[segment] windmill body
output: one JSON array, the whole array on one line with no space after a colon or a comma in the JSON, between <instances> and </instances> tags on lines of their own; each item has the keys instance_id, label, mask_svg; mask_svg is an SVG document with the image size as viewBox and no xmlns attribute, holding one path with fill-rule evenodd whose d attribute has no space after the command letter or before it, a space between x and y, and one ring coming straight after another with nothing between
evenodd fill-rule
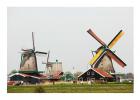
<instances>
[{"instance_id":1,"label":"windmill body","mask_svg":"<svg viewBox=\"0 0 140 100\"><path fill-rule=\"evenodd\" d=\"M22 53L21 57L20 70L21 71L38 71L36 61L36 56L34 52L32 51L30 52L26 52Z\"/></svg>"},{"instance_id":2,"label":"windmill body","mask_svg":"<svg viewBox=\"0 0 140 100\"><path fill-rule=\"evenodd\" d=\"M95 63L93 67L93 65L90 67L94 68L98 68L109 73L115 73L115 72L112 61L111 57L106 54L104 54L96 63L96 65ZM93 58L94 56L93 52L95 52L97 55L97 51L98 53L100 49L103 48L102 46L100 47L95 51L92 51Z\"/></svg>"},{"instance_id":3,"label":"windmill body","mask_svg":"<svg viewBox=\"0 0 140 100\"><path fill-rule=\"evenodd\" d=\"M52 75L52 63L50 62L48 62L46 70L46 74L48 75Z\"/></svg>"},{"instance_id":4,"label":"windmill body","mask_svg":"<svg viewBox=\"0 0 140 100\"><path fill-rule=\"evenodd\" d=\"M97 62L94 67L94 68L98 68L109 73L115 73L115 71L113 67L112 59L107 55L104 55L103 57L98 60L100 61L97 61Z\"/></svg>"}]
</instances>

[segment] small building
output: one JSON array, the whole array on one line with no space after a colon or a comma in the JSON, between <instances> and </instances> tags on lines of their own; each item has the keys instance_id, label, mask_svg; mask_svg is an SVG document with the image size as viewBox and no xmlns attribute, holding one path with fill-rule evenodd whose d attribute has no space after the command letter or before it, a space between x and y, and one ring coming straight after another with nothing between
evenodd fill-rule
<instances>
[{"instance_id":1,"label":"small building","mask_svg":"<svg viewBox=\"0 0 140 100\"><path fill-rule=\"evenodd\" d=\"M63 74L63 72L59 71L55 71L57 72L53 72L52 74L47 74L46 78L47 76L47 80L53 81L57 81L60 80L60 79Z\"/></svg>"},{"instance_id":2,"label":"small building","mask_svg":"<svg viewBox=\"0 0 140 100\"><path fill-rule=\"evenodd\" d=\"M113 81L114 77L108 73L98 68L90 68L90 69L78 76L78 80L81 81L99 81L103 82L108 81Z\"/></svg>"},{"instance_id":3,"label":"small building","mask_svg":"<svg viewBox=\"0 0 140 100\"><path fill-rule=\"evenodd\" d=\"M8 76L8 77L10 81L20 82L21 83L22 82L24 84L37 84L43 82L43 80L47 77L42 74L35 74L37 75L33 74L35 75L31 74L33 75L21 73L15 73Z\"/></svg>"}]
</instances>

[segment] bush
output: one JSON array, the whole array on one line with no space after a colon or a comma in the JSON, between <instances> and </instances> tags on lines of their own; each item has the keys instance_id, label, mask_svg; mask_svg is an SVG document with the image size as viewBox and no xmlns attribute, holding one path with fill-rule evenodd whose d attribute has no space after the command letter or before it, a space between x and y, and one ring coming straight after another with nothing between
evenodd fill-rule
<instances>
[{"instance_id":1,"label":"bush","mask_svg":"<svg viewBox=\"0 0 140 100\"><path fill-rule=\"evenodd\" d=\"M34 92L37 93L45 93L45 91L43 87L39 86L35 88Z\"/></svg>"}]
</instances>

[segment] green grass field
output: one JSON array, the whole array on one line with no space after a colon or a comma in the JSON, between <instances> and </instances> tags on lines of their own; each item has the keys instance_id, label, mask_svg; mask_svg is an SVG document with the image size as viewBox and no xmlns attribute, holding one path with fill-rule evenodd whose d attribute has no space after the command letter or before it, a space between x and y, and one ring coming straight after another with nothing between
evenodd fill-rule
<instances>
[{"instance_id":1,"label":"green grass field","mask_svg":"<svg viewBox=\"0 0 140 100\"><path fill-rule=\"evenodd\" d=\"M121 83L118 84L114 83L109 83L105 84L94 84L90 85L86 84L62 84L48 85L32 86L8 86L7 88L7 92L10 93L39 93L40 91L47 93L133 93L133 84L129 84Z\"/></svg>"}]
</instances>

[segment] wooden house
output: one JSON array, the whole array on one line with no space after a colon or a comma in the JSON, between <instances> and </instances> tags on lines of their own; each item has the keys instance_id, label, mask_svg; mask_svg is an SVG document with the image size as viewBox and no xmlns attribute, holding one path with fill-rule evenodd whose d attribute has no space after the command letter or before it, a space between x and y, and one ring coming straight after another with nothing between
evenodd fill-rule
<instances>
[{"instance_id":1,"label":"wooden house","mask_svg":"<svg viewBox=\"0 0 140 100\"><path fill-rule=\"evenodd\" d=\"M90 69L78 76L78 80L81 81L100 81L104 82L109 81L113 81L114 79L114 77L105 71L102 70L98 68L90 68Z\"/></svg>"}]
</instances>

